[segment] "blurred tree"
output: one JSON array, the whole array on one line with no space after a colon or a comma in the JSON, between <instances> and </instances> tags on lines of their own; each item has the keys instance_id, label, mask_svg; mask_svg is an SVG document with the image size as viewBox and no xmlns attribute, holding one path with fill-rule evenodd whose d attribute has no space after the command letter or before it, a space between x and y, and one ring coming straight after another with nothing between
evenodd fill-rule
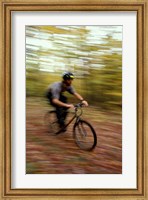
<instances>
[{"instance_id":1,"label":"blurred tree","mask_svg":"<svg viewBox=\"0 0 148 200\"><path fill-rule=\"evenodd\" d=\"M121 110L122 100L122 41L113 37L114 32L114 28L107 27L111 30L107 36L107 34L100 36L90 27L80 26L27 26L26 33L26 96L43 96L48 85L53 82L61 79L61 74L63 71L70 70L75 73L76 77L74 84L77 89L90 103L100 107L100 108L115 109ZM104 30L107 30L105 26Z\"/></svg>"},{"instance_id":2,"label":"blurred tree","mask_svg":"<svg viewBox=\"0 0 148 200\"><path fill-rule=\"evenodd\" d=\"M112 49L116 47L121 48L121 42L117 41L110 36L109 36L104 40L106 41L103 46L103 47L108 48L108 52L99 56L99 63L103 67L99 67L95 69L91 69L88 78L87 76L87 80L89 87L88 91L90 91L89 94L89 100L92 101L99 106L103 107L104 108L111 108L111 110L114 106L116 109L121 109L122 103L122 58L121 49L118 54L118 52L112 52Z\"/></svg>"}]
</instances>

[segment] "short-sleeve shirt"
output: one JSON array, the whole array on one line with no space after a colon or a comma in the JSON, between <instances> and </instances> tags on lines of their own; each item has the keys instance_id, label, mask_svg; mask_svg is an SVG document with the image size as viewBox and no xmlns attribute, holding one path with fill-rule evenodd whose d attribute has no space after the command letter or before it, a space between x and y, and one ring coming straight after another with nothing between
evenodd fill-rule
<instances>
[{"instance_id":1,"label":"short-sleeve shirt","mask_svg":"<svg viewBox=\"0 0 148 200\"><path fill-rule=\"evenodd\" d=\"M64 88L64 91L62 87L62 82L56 82L52 84L48 87L48 92L50 92L52 96L52 100L54 98L59 99L61 94L66 91L70 93L70 94L74 94L75 93L75 89L71 86L66 86L68 87Z\"/></svg>"}]
</instances>

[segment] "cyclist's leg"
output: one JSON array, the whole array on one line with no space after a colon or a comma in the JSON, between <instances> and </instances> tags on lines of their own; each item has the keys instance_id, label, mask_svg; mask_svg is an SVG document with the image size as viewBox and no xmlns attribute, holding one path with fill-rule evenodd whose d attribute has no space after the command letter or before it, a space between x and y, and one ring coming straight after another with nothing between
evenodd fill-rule
<instances>
[{"instance_id":1,"label":"cyclist's leg","mask_svg":"<svg viewBox=\"0 0 148 200\"><path fill-rule=\"evenodd\" d=\"M65 123L64 122L65 120L63 112L64 112L63 107L56 106L56 113L59 125L62 127L63 127Z\"/></svg>"},{"instance_id":2,"label":"cyclist's leg","mask_svg":"<svg viewBox=\"0 0 148 200\"><path fill-rule=\"evenodd\" d=\"M68 113L68 111L67 113L68 108L62 107L62 116L65 122L66 117ZM65 95L60 95L60 101L64 102L62 103L67 103L67 97L63 96Z\"/></svg>"},{"instance_id":3,"label":"cyclist's leg","mask_svg":"<svg viewBox=\"0 0 148 200\"><path fill-rule=\"evenodd\" d=\"M54 107L55 107L56 111L56 113L59 125L62 127L65 125L65 121L67 114L67 108L58 106L52 103L52 94L51 93L47 93L46 96L50 104ZM60 95L60 96L59 100L63 102L63 103L67 103L67 97L63 96L65 95Z\"/></svg>"},{"instance_id":4,"label":"cyclist's leg","mask_svg":"<svg viewBox=\"0 0 148 200\"><path fill-rule=\"evenodd\" d=\"M56 106L57 117L60 125L62 128L65 124L65 120L67 115L67 108L58 106ZM60 96L59 100L64 103L67 103L67 97L63 96L65 95L60 95Z\"/></svg>"}]
</instances>

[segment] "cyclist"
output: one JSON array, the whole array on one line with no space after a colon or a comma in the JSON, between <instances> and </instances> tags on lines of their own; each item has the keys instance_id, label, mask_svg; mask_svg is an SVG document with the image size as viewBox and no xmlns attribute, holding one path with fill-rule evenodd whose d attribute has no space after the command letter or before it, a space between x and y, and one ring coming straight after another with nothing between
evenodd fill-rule
<instances>
[{"instance_id":1,"label":"cyclist","mask_svg":"<svg viewBox=\"0 0 148 200\"><path fill-rule=\"evenodd\" d=\"M56 109L56 111L58 122L61 128L64 127L65 123L64 123L67 113L67 109L72 108L74 109L74 105L72 104L68 104L66 95L65 97L64 95L64 91L65 93L66 91L73 95L78 99L86 106L88 106L87 100L86 102L81 95L77 93L72 85L72 80L73 82L74 77L73 73L69 72L65 72L62 77L62 81L60 82L56 82L50 85L49 86L47 90L46 96L48 99L51 105L55 107Z\"/></svg>"}]
</instances>

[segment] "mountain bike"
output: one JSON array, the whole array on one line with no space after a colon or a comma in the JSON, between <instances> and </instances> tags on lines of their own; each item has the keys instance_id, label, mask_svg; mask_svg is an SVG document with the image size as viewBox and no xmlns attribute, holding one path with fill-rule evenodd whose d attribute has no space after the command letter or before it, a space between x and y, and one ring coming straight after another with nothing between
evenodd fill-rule
<instances>
[{"instance_id":1,"label":"mountain bike","mask_svg":"<svg viewBox=\"0 0 148 200\"><path fill-rule=\"evenodd\" d=\"M47 112L45 115L44 120L49 132L53 134L57 135L65 131L66 131L66 129L71 123L75 118L75 121L73 125L73 137L75 141L75 142L80 149L90 151L94 149L96 147L97 143L97 137L96 133L94 129L90 123L86 121L81 118L83 111L82 106L83 108L83 103L79 103L74 106L75 108L73 113L72 114L73 116L66 123L64 127L60 128L57 118L56 114L56 110L52 110Z\"/></svg>"}]
</instances>

